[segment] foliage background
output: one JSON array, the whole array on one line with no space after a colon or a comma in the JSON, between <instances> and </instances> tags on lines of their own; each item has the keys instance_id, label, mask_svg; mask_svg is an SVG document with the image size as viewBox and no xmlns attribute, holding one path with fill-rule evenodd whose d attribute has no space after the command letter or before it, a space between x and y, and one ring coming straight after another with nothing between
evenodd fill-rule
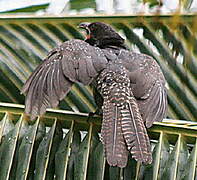
<instances>
[{"instance_id":1,"label":"foliage background","mask_svg":"<svg viewBox=\"0 0 197 180\"><path fill-rule=\"evenodd\" d=\"M4 14L0 16L0 131L0 180L11 179L70 179L82 180L89 179L133 179L178 179L191 180L196 178L197 144L197 65L197 14L184 14L161 15L157 14L151 15L103 15L85 16L47 15L41 16L29 14L17 15ZM30 74L52 48L64 41L74 38L80 39L84 38L77 26L80 22L102 21L110 24L126 39L126 43L132 50L148 54L156 59L160 65L168 82L168 95L169 107L168 118L162 123L156 123L149 131L153 153L154 162L149 166L141 165L130 158L128 165L125 169L113 168L108 166L104 159L103 148L99 140L99 132L101 121L100 117L94 117L87 121L87 113L95 110L96 106L93 100L91 88L76 84L70 93L61 103L58 110L48 110L45 116L32 123L23 113L23 105L16 105L24 103L24 96L19 94L21 87ZM180 119L181 121L171 119Z\"/></svg>"}]
</instances>

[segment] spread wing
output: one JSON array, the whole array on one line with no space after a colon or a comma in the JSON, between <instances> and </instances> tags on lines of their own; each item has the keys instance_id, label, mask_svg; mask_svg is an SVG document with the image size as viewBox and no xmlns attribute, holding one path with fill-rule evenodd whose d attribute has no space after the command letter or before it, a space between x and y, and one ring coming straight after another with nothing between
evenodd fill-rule
<instances>
[{"instance_id":1,"label":"spread wing","mask_svg":"<svg viewBox=\"0 0 197 180\"><path fill-rule=\"evenodd\" d=\"M132 157L141 162L148 163L152 163L152 158L150 146L150 143L143 120L140 113L136 100L133 95L130 88L130 82L129 78L126 73L126 69L120 65L113 64L102 71L98 78L98 83L97 87L103 97L103 119L101 133L101 139L105 149L106 158L109 164L113 166L125 167L127 163L128 150L132 155Z\"/></svg>"},{"instance_id":2,"label":"spread wing","mask_svg":"<svg viewBox=\"0 0 197 180\"><path fill-rule=\"evenodd\" d=\"M159 66L155 60L151 57L144 54L131 52L124 50L120 52L119 58L121 59L124 66L128 71L131 84L132 91L136 99L143 119L146 123L146 127L151 127L154 121L162 121L165 116L166 116L167 110L167 91L165 87L166 82L160 67Z\"/></svg>"},{"instance_id":3,"label":"spread wing","mask_svg":"<svg viewBox=\"0 0 197 180\"><path fill-rule=\"evenodd\" d=\"M155 83L152 88L151 88L149 93L145 94L145 96L140 99L137 100L141 113L143 118L146 123L146 127L148 128L152 126L153 122L157 121L160 122L164 119L167 113L167 91L164 85L159 82L159 81Z\"/></svg>"},{"instance_id":4,"label":"spread wing","mask_svg":"<svg viewBox=\"0 0 197 180\"><path fill-rule=\"evenodd\" d=\"M92 46L85 42L80 40L72 40L65 42L58 47L52 50L43 62L43 63L38 66L26 82L23 87L21 92L26 94L25 107L25 112L30 115L33 120L36 116L44 114L46 112L46 108L56 107L59 103L59 101L63 99L70 90L73 83L76 82L80 82L86 85L90 84L92 81L98 74L101 71L106 67L107 60L100 49Z\"/></svg>"}]
</instances>

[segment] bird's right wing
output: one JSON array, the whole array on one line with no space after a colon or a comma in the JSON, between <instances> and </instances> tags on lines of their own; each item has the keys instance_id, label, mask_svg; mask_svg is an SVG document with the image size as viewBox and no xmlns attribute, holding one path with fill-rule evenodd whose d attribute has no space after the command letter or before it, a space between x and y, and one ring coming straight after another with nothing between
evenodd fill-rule
<instances>
[{"instance_id":1,"label":"bird's right wing","mask_svg":"<svg viewBox=\"0 0 197 180\"><path fill-rule=\"evenodd\" d=\"M59 101L63 99L70 90L73 83L76 82L80 82L86 85L90 84L94 78L98 75L99 72L103 70L108 62L100 49L92 46L85 42L80 40L71 40L64 43L51 51L43 62L43 63L38 66L26 82L23 87L21 92L26 94L25 107L25 112L30 115L33 120L36 116L44 114L46 112L46 108L56 107L58 105Z\"/></svg>"},{"instance_id":2,"label":"bird's right wing","mask_svg":"<svg viewBox=\"0 0 197 180\"><path fill-rule=\"evenodd\" d=\"M103 97L103 119L101 133L101 140L104 145L106 157L109 164L113 166L125 167L127 163L128 150L132 155L132 157L139 161L147 164L152 162L152 158L150 146L150 142L148 136L142 117L141 117L137 102L131 91L130 86L130 81L127 75L126 70L121 64L112 64L102 71L98 78L98 83L97 87Z\"/></svg>"},{"instance_id":3,"label":"bird's right wing","mask_svg":"<svg viewBox=\"0 0 197 180\"><path fill-rule=\"evenodd\" d=\"M153 58L149 56L144 54L131 52L126 50L122 50L118 56L121 60L124 66L128 70L129 74L129 79L130 77L132 91L137 101L142 117L146 124L146 127L149 128L152 126L153 122L158 121L162 121L165 117L167 113L167 91L165 86L166 82L165 78L160 67L157 62Z\"/></svg>"},{"instance_id":4,"label":"bird's right wing","mask_svg":"<svg viewBox=\"0 0 197 180\"><path fill-rule=\"evenodd\" d=\"M140 99L137 100L139 106L142 114L142 116L146 124L146 127L149 128L152 126L153 122L157 122L155 121L161 122L165 117L167 113L167 90L165 86L158 81L158 82L155 83L152 88L150 88L149 92L150 93L145 94L145 96ZM148 96L146 95L148 94Z\"/></svg>"}]
</instances>

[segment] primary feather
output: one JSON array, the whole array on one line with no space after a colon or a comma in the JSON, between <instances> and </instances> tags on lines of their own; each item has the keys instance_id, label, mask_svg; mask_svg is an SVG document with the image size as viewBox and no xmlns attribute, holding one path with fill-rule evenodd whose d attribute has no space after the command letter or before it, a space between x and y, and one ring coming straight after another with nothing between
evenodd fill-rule
<instances>
[{"instance_id":1,"label":"primary feather","mask_svg":"<svg viewBox=\"0 0 197 180\"><path fill-rule=\"evenodd\" d=\"M31 115L31 119L35 119L36 116L45 114L47 108L52 108L56 107L59 103L59 101L63 99L70 90L74 82L80 82L86 85L90 84L95 77L103 70L108 62L104 55L100 49L92 46L85 42L80 40L71 40L63 43L63 44L51 51L42 64L39 65L29 78L25 84L21 92L26 94L25 107L25 112L30 115Z\"/></svg>"}]
</instances>

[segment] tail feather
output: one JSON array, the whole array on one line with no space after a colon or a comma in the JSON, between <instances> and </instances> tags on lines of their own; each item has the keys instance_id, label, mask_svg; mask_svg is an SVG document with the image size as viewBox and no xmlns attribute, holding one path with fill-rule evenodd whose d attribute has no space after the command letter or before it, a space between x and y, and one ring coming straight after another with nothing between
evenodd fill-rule
<instances>
[{"instance_id":1,"label":"tail feather","mask_svg":"<svg viewBox=\"0 0 197 180\"><path fill-rule=\"evenodd\" d=\"M134 158L138 161L148 164L150 164L152 161L152 157L150 149L150 143L145 126L144 125L143 120L140 114L136 100L132 97L131 96L129 103L125 105L125 107L121 109L121 114L122 118L121 122L123 135L127 145L128 150L131 152L133 158Z\"/></svg>"},{"instance_id":2,"label":"tail feather","mask_svg":"<svg viewBox=\"0 0 197 180\"><path fill-rule=\"evenodd\" d=\"M109 164L109 165L113 166L124 167L127 165L128 157L128 152L125 143L124 138L122 133L121 120L120 112L117 106L114 106L114 104L106 102L104 103L103 112L103 120L101 132L101 140L104 145L106 157Z\"/></svg>"},{"instance_id":3,"label":"tail feather","mask_svg":"<svg viewBox=\"0 0 197 180\"><path fill-rule=\"evenodd\" d=\"M104 70L100 75L98 79L98 83L97 87L103 97L103 119L101 135L102 135L102 139L106 152L106 157L109 164L113 166L125 167L127 163L127 156L128 151L133 155L131 156L140 162L148 164L152 162L152 156L150 147L150 143L144 123L144 122L141 116L137 102L131 90L130 85L130 81L127 75L126 70L123 66L119 65L109 65L109 69ZM124 163L120 165L120 162L124 162Z\"/></svg>"}]
</instances>

